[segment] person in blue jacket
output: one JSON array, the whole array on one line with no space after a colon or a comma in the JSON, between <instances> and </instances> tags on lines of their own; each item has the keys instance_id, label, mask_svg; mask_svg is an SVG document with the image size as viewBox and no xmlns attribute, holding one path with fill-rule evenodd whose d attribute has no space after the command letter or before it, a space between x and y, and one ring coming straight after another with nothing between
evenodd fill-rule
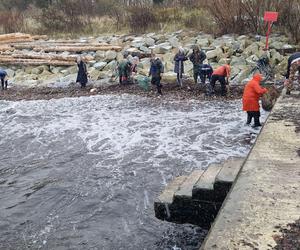
<instances>
[{"instance_id":1,"label":"person in blue jacket","mask_svg":"<svg viewBox=\"0 0 300 250\"><path fill-rule=\"evenodd\" d=\"M182 79L184 71L184 61L188 60L188 57L185 55L184 50L181 46L178 50L178 53L175 55L174 60L175 63L174 72L177 73L177 81L178 85L182 86Z\"/></svg>"},{"instance_id":2,"label":"person in blue jacket","mask_svg":"<svg viewBox=\"0 0 300 250\"><path fill-rule=\"evenodd\" d=\"M156 85L157 89L157 93L160 95L162 95L162 90L161 92L162 86L161 81L162 75L164 72L164 66L161 60L153 54L152 55L152 59L151 57L150 63L149 78L151 75L151 83L152 85Z\"/></svg>"},{"instance_id":3,"label":"person in blue jacket","mask_svg":"<svg viewBox=\"0 0 300 250\"><path fill-rule=\"evenodd\" d=\"M2 90L6 90L7 88L8 83L7 76L8 76L6 71L2 69L0 69L0 74L1 84Z\"/></svg>"}]
</instances>

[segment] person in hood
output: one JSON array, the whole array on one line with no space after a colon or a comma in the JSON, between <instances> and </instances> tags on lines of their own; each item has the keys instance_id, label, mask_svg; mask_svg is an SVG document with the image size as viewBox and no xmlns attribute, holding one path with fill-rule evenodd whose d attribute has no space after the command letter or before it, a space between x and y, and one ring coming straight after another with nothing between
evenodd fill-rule
<instances>
[{"instance_id":1,"label":"person in hood","mask_svg":"<svg viewBox=\"0 0 300 250\"><path fill-rule=\"evenodd\" d=\"M181 46L178 50L178 53L175 55L174 60L175 63L174 72L177 73L177 81L178 85L182 86L182 79L184 71L184 61L188 60L187 56L185 55L184 50Z\"/></svg>"},{"instance_id":2,"label":"person in hood","mask_svg":"<svg viewBox=\"0 0 300 250\"><path fill-rule=\"evenodd\" d=\"M6 71L2 69L0 69L0 74L1 86L2 90L7 90L8 80L8 75Z\"/></svg>"},{"instance_id":3,"label":"person in hood","mask_svg":"<svg viewBox=\"0 0 300 250\"><path fill-rule=\"evenodd\" d=\"M261 126L260 119L259 121L260 116L260 112L259 99L263 94L267 92L267 89L260 86L260 84L262 80L262 75L260 74L255 74L251 80L247 83L244 89L242 102L243 100L243 110L247 112L247 120L246 125L250 125L252 121L252 118L254 118L254 126L252 127L257 127Z\"/></svg>"},{"instance_id":4,"label":"person in hood","mask_svg":"<svg viewBox=\"0 0 300 250\"><path fill-rule=\"evenodd\" d=\"M219 67L215 70L213 72L210 83L209 95L213 95L215 91L215 86L216 82L220 82L221 86L221 94L222 96L226 96L227 91L225 86L229 84L230 70L230 65L227 64Z\"/></svg>"},{"instance_id":5,"label":"person in hood","mask_svg":"<svg viewBox=\"0 0 300 250\"><path fill-rule=\"evenodd\" d=\"M197 80L199 75L200 65L202 65L204 60L206 59L206 53L201 50L200 50L199 46L195 45L193 49L193 51L189 57L190 60L193 64L193 73L195 84L197 84Z\"/></svg>"},{"instance_id":6,"label":"person in hood","mask_svg":"<svg viewBox=\"0 0 300 250\"><path fill-rule=\"evenodd\" d=\"M211 81L211 78L213 73L213 69L210 64L209 64L207 59L203 62L204 63L200 65L199 70L200 79L202 84L205 84L206 83L206 79L210 79L208 80Z\"/></svg>"},{"instance_id":7,"label":"person in hood","mask_svg":"<svg viewBox=\"0 0 300 250\"><path fill-rule=\"evenodd\" d=\"M130 79L132 67L133 64L129 61L130 55L125 54L123 55L123 59L118 65L118 69L119 81L120 85L125 85L131 83Z\"/></svg>"},{"instance_id":8,"label":"person in hood","mask_svg":"<svg viewBox=\"0 0 300 250\"><path fill-rule=\"evenodd\" d=\"M85 88L88 81L88 76L87 67L81 56L78 56L77 59L78 72L76 82L81 84L81 88Z\"/></svg>"},{"instance_id":9,"label":"person in hood","mask_svg":"<svg viewBox=\"0 0 300 250\"><path fill-rule=\"evenodd\" d=\"M298 74L298 78L297 80L296 75L297 71L299 75L300 71L300 52L297 52L293 54L288 58L288 63L286 77L285 85L287 89L286 94L289 95L290 95L291 91L293 88L293 81L298 80L298 84L300 84L300 78Z\"/></svg>"},{"instance_id":10,"label":"person in hood","mask_svg":"<svg viewBox=\"0 0 300 250\"><path fill-rule=\"evenodd\" d=\"M161 81L162 75L164 72L164 67L162 62L160 58L159 58L154 55L152 55L150 62L149 78L151 75L151 84L156 85L157 89L157 93L160 95L162 95L162 90L161 92L162 86Z\"/></svg>"}]
</instances>

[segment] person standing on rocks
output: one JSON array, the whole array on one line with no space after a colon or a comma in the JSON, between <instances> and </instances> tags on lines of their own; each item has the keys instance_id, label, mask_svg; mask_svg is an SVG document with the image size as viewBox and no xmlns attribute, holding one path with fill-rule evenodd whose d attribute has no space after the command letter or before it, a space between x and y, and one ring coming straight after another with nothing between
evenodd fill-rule
<instances>
[{"instance_id":1,"label":"person standing on rocks","mask_svg":"<svg viewBox=\"0 0 300 250\"><path fill-rule=\"evenodd\" d=\"M286 94L289 95L291 94L291 90L293 89L293 81L297 80L296 79L296 73L300 74L300 52L297 52L295 53L289 57L288 61L288 65L287 69L285 85L287 89ZM300 85L300 76L298 76L298 82Z\"/></svg>"},{"instance_id":2,"label":"person standing on rocks","mask_svg":"<svg viewBox=\"0 0 300 250\"><path fill-rule=\"evenodd\" d=\"M130 78L131 74L132 64L128 58L126 54L124 54L123 57L124 57L123 60L119 63L118 67L119 81L120 85L126 85L126 84L130 83Z\"/></svg>"},{"instance_id":3,"label":"person standing on rocks","mask_svg":"<svg viewBox=\"0 0 300 250\"><path fill-rule=\"evenodd\" d=\"M162 95L162 90L161 92L162 86L161 81L162 75L164 72L164 67L162 62L160 58L159 58L154 55L153 54L150 63L151 64L149 74L149 78L151 75L151 84L156 85L157 89L157 93L160 95Z\"/></svg>"},{"instance_id":4,"label":"person standing on rocks","mask_svg":"<svg viewBox=\"0 0 300 250\"><path fill-rule=\"evenodd\" d=\"M206 59L206 54L201 50L200 50L199 46L195 45L192 53L189 57L190 60L193 64L193 73L195 84L197 84L197 80L199 75L200 65L202 65L204 60Z\"/></svg>"},{"instance_id":5,"label":"person standing on rocks","mask_svg":"<svg viewBox=\"0 0 300 250\"><path fill-rule=\"evenodd\" d=\"M1 84L2 90L7 90L8 80L8 75L6 71L2 69L0 69L0 74Z\"/></svg>"},{"instance_id":6,"label":"person standing on rocks","mask_svg":"<svg viewBox=\"0 0 300 250\"><path fill-rule=\"evenodd\" d=\"M215 85L217 81L219 81L221 85L221 94L222 96L226 96L227 92L226 87L229 83L230 71L230 65L226 65L228 64L221 66L214 70L211 79L209 89L209 95L213 95L215 91Z\"/></svg>"},{"instance_id":7,"label":"person standing on rocks","mask_svg":"<svg viewBox=\"0 0 300 250\"><path fill-rule=\"evenodd\" d=\"M78 72L77 76L76 83L80 83L81 87L81 88L85 88L88 81L88 78L87 67L81 56L78 56L77 59Z\"/></svg>"},{"instance_id":8,"label":"person standing on rocks","mask_svg":"<svg viewBox=\"0 0 300 250\"><path fill-rule=\"evenodd\" d=\"M174 59L175 63L174 72L177 73L177 84L181 86L182 88L183 82L182 84L182 79L184 71L184 61L188 60L187 56L185 55L184 50L181 46L178 50L178 52L175 56Z\"/></svg>"},{"instance_id":9,"label":"person standing on rocks","mask_svg":"<svg viewBox=\"0 0 300 250\"><path fill-rule=\"evenodd\" d=\"M260 86L260 84L262 80L262 75L260 74L255 74L252 79L246 85L244 89L243 98L243 110L247 112L247 120L246 125L250 125L252 121L252 118L254 118L254 126L252 127L257 127L261 126L260 119L259 121L260 113L259 98L265 93L267 92L267 89Z\"/></svg>"}]
</instances>

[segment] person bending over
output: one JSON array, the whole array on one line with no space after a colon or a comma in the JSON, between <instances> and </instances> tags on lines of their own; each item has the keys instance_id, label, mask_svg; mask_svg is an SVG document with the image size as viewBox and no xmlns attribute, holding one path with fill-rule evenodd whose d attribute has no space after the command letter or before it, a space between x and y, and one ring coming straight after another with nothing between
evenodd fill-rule
<instances>
[{"instance_id":1,"label":"person bending over","mask_svg":"<svg viewBox=\"0 0 300 250\"><path fill-rule=\"evenodd\" d=\"M8 75L6 71L2 69L0 69L0 73L1 85L2 90L7 90L8 80Z\"/></svg>"},{"instance_id":2,"label":"person bending over","mask_svg":"<svg viewBox=\"0 0 300 250\"><path fill-rule=\"evenodd\" d=\"M213 95L215 92L215 86L216 82L220 82L221 86L221 94L222 96L226 96L227 91L225 86L229 84L230 70L230 66L226 64L226 65L221 66L214 70L211 78L210 85L209 95Z\"/></svg>"},{"instance_id":3,"label":"person bending over","mask_svg":"<svg viewBox=\"0 0 300 250\"><path fill-rule=\"evenodd\" d=\"M299 85L300 83L300 52L297 52L295 53L289 57L288 62L286 77L285 84L283 85L285 85L287 89L286 94L289 95L290 95L291 91L293 88L293 81L297 80ZM296 78L296 74L298 71L298 78Z\"/></svg>"}]
</instances>

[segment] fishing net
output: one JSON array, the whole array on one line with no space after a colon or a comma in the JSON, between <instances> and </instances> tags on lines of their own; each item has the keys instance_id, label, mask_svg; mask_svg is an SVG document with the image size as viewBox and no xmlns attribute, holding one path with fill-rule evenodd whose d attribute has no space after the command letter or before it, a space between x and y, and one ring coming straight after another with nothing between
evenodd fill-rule
<instances>
[{"instance_id":1,"label":"fishing net","mask_svg":"<svg viewBox=\"0 0 300 250\"><path fill-rule=\"evenodd\" d=\"M262 108L266 111L271 111L276 102L277 98L278 98L279 94L278 90L274 87L273 86L269 88L268 87L268 92L263 95L261 99L262 101Z\"/></svg>"},{"instance_id":2,"label":"fishing net","mask_svg":"<svg viewBox=\"0 0 300 250\"><path fill-rule=\"evenodd\" d=\"M137 78L137 82L140 87L145 91L149 91L150 89L150 78L145 76L138 76Z\"/></svg>"}]
</instances>

